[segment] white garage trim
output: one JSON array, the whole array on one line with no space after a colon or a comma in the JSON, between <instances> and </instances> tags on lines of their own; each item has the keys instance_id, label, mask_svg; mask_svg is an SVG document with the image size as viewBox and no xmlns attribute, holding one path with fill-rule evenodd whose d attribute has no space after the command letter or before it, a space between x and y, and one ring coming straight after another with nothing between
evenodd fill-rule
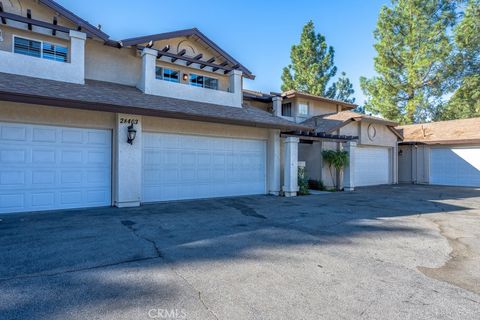
<instances>
[{"instance_id":1,"label":"white garage trim","mask_svg":"<svg viewBox=\"0 0 480 320\"><path fill-rule=\"evenodd\" d=\"M392 172L391 149L386 147L368 147L358 146L355 150L355 161L354 165L355 175L355 186L370 186L375 185L390 184L392 180Z\"/></svg>"},{"instance_id":2,"label":"white garage trim","mask_svg":"<svg viewBox=\"0 0 480 320\"><path fill-rule=\"evenodd\" d=\"M149 202L189 199L262 194L266 194L266 140L259 140L162 133L143 132L143 173L142 202Z\"/></svg>"},{"instance_id":3,"label":"white garage trim","mask_svg":"<svg viewBox=\"0 0 480 320\"><path fill-rule=\"evenodd\" d=\"M2 147L0 151L0 213L33 211L104 206L110 206L112 202L111 187L112 135L111 130L106 130L12 123L0 123L0 140Z\"/></svg>"},{"instance_id":4,"label":"white garage trim","mask_svg":"<svg viewBox=\"0 0 480 320\"><path fill-rule=\"evenodd\" d=\"M480 187L480 146L476 146L472 147L452 147L432 148L430 152L430 184L458 186Z\"/></svg>"}]
</instances>

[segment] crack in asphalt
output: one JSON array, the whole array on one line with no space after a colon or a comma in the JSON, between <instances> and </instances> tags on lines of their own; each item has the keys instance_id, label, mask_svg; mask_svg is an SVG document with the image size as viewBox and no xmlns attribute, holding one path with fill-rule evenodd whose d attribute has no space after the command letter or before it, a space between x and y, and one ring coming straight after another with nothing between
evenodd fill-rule
<instances>
[{"instance_id":1,"label":"crack in asphalt","mask_svg":"<svg viewBox=\"0 0 480 320\"><path fill-rule=\"evenodd\" d=\"M450 248L449 258L440 266L432 268L420 266L416 267L421 273L430 278L449 283L456 286L477 294L479 294L480 290L475 286L458 279L458 274L463 272L462 267L476 254L471 247L465 243L464 243L459 239L471 237L455 237L450 234L447 229L448 227L447 222L442 221L442 218L434 218L423 216L424 219L434 224L438 230L439 234L446 239ZM434 207L441 211L441 214L447 214L450 212L442 207L440 203L434 202ZM466 299L480 304L480 302L464 297ZM442 194L438 196L441 198Z\"/></svg>"},{"instance_id":2,"label":"crack in asphalt","mask_svg":"<svg viewBox=\"0 0 480 320\"><path fill-rule=\"evenodd\" d=\"M128 263L139 262L158 259L162 257L154 257L147 257L134 259L130 259L117 262L89 267L74 269L61 271L50 273L38 273L21 275L13 277L7 278L0 278L0 283L2 283L14 280L26 279L46 277L52 277L61 275L66 274L79 272L86 271L103 268L112 267Z\"/></svg>"},{"instance_id":3,"label":"crack in asphalt","mask_svg":"<svg viewBox=\"0 0 480 320\"><path fill-rule=\"evenodd\" d=\"M151 239L139 234L137 229L133 226L137 223L129 220L124 220L120 222L131 231L136 237L145 241L151 244L157 254L157 258L164 260L167 264L169 269L174 273L188 285L192 290L198 294L198 300L208 312L212 314L215 319L219 320L218 316L210 309L203 299L201 295L201 291L199 290L191 283L181 274L175 269L174 265L174 261L166 257L161 251L154 240Z\"/></svg>"}]
</instances>

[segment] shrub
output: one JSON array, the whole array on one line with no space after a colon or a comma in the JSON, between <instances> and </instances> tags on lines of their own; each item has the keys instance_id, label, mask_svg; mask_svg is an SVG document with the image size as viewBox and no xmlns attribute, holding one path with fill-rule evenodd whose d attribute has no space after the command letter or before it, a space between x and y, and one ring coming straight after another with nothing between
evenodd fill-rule
<instances>
[{"instance_id":1,"label":"shrub","mask_svg":"<svg viewBox=\"0 0 480 320\"><path fill-rule=\"evenodd\" d=\"M323 160L328 164L330 173L332 178L332 180L335 184L335 187L338 191L339 187L339 181L334 177L332 168L333 169L334 167L341 175L341 170L346 166L348 165L349 161L349 157L348 152L344 151L328 150L324 150L322 153Z\"/></svg>"},{"instance_id":2,"label":"shrub","mask_svg":"<svg viewBox=\"0 0 480 320\"><path fill-rule=\"evenodd\" d=\"M303 167L299 167L298 170L298 185L299 189L298 194L301 195L308 195L309 193L308 183L308 179L306 176L306 169Z\"/></svg>"},{"instance_id":3,"label":"shrub","mask_svg":"<svg viewBox=\"0 0 480 320\"><path fill-rule=\"evenodd\" d=\"M308 183L309 189L317 190L322 191L326 190L325 186L322 180L308 180Z\"/></svg>"}]
</instances>

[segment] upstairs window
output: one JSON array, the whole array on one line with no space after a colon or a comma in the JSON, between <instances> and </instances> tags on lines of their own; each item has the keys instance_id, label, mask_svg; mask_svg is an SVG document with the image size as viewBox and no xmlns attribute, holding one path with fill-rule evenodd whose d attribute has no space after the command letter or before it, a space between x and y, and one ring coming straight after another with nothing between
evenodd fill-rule
<instances>
[{"instance_id":1,"label":"upstairs window","mask_svg":"<svg viewBox=\"0 0 480 320\"><path fill-rule=\"evenodd\" d=\"M67 62L68 49L65 47L56 44L52 44L44 41L43 46L43 58L62 62Z\"/></svg>"},{"instance_id":2,"label":"upstairs window","mask_svg":"<svg viewBox=\"0 0 480 320\"><path fill-rule=\"evenodd\" d=\"M291 117L292 115L292 103L288 102L289 103L283 103L282 106L282 116Z\"/></svg>"},{"instance_id":3,"label":"upstairs window","mask_svg":"<svg viewBox=\"0 0 480 320\"><path fill-rule=\"evenodd\" d=\"M14 37L14 53L15 53L36 57L41 57L41 49L42 45L40 41L31 40L17 37Z\"/></svg>"},{"instance_id":4,"label":"upstairs window","mask_svg":"<svg viewBox=\"0 0 480 320\"><path fill-rule=\"evenodd\" d=\"M194 74L190 74L190 84L193 86L206 88L211 89L218 90L218 79L198 75Z\"/></svg>"},{"instance_id":5,"label":"upstairs window","mask_svg":"<svg viewBox=\"0 0 480 320\"><path fill-rule=\"evenodd\" d=\"M309 111L309 107L307 103L299 103L298 106L298 115L304 116L308 115Z\"/></svg>"},{"instance_id":6,"label":"upstairs window","mask_svg":"<svg viewBox=\"0 0 480 320\"><path fill-rule=\"evenodd\" d=\"M180 76L180 71L161 67L156 67L156 79L179 83L180 79L179 74Z\"/></svg>"},{"instance_id":7,"label":"upstairs window","mask_svg":"<svg viewBox=\"0 0 480 320\"><path fill-rule=\"evenodd\" d=\"M34 40L27 39L18 37L14 37L14 53L47 59L57 61L64 62L68 62L68 49L67 47L56 44Z\"/></svg>"}]
</instances>

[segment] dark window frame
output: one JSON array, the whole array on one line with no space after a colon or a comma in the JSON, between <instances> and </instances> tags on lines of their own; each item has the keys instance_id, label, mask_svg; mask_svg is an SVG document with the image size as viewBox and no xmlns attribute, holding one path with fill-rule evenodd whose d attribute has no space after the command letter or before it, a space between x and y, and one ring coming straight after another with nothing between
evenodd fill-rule
<instances>
[{"instance_id":1,"label":"dark window frame","mask_svg":"<svg viewBox=\"0 0 480 320\"><path fill-rule=\"evenodd\" d=\"M288 117L292 117L292 103L290 102L285 102L287 103L282 103L281 109L282 107L281 114L283 116Z\"/></svg>"}]
</instances>

